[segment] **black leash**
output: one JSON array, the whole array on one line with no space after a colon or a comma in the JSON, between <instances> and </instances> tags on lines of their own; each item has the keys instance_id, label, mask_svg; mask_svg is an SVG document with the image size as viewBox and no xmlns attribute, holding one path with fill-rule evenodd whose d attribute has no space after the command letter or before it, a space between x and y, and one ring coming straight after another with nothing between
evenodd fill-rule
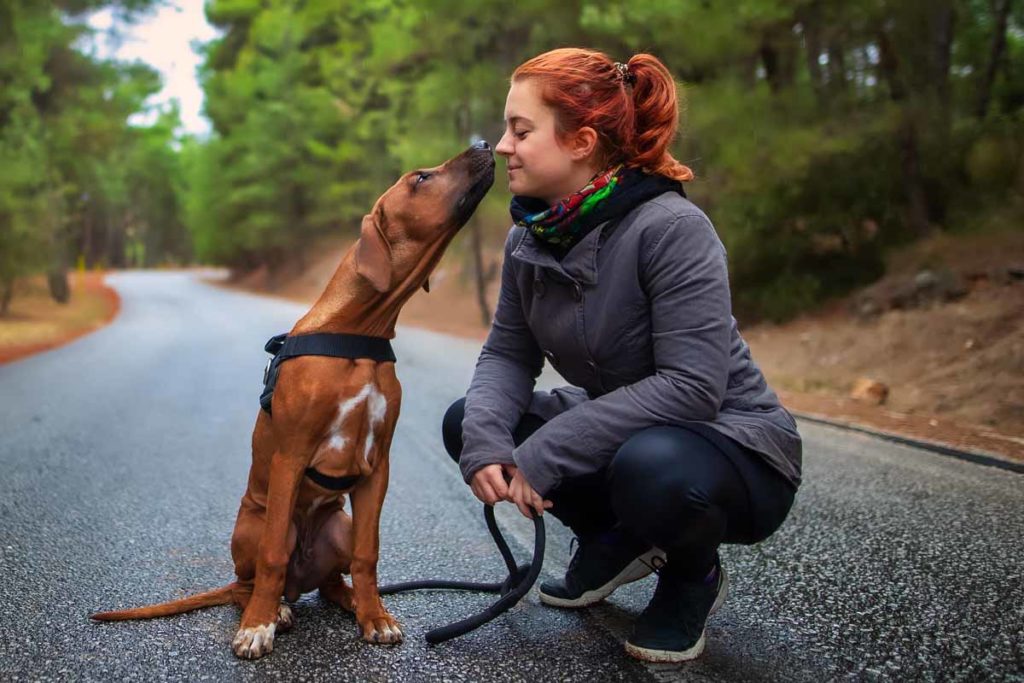
<instances>
[{"instance_id":1,"label":"black leash","mask_svg":"<svg viewBox=\"0 0 1024 683\"><path fill-rule=\"evenodd\" d=\"M465 634L491 621L517 604L533 585L538 577L543 563L545 544L545 527L542 517L532 511L535 530L534 556L531 563L518 565L496 523L493 506L485 505L484 514L487 526L505 562L509 575L502 583L480 583L432 580L398 583L379 588L380 595L387 595L410 590L433 589L448 589L500 593L499 599L483 612L452 624L434 629L428 632L425 637L429 644L437 644Z\"/></svg>"}]
</instances>

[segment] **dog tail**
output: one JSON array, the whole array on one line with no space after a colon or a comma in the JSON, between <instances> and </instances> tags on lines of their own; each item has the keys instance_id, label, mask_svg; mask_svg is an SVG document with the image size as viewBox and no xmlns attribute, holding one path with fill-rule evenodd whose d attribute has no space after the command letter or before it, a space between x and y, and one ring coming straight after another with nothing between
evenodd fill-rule
<instances>
[{"instance_id":1,"label":"dog tail","mask_svg":"<svg viewBox=\"0 0 1024 683\"><path fill-rule=\"evenodd\" d=\"M228 604L234 602L234 590L239 587L239 582L234 582L223 587L201 593L181 599L148 606L130 609L97 613L90 615L91 619L99 621L116 621L155 618L179 614L206 607Z\"/></svg>"}]
</instances>

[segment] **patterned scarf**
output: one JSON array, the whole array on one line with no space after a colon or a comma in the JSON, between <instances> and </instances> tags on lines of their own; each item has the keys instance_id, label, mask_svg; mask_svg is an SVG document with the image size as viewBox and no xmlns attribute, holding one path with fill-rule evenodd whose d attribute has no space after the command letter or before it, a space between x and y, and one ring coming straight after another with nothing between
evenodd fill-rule
<instances>
[{"instance_id":1,"label":"patterned scarf","mask_svg":"<svg viewBox=\"0 0 1024 683\"><path fill-rule=\"evenodd\" d=\"M590 213L611 195L619 185L624 168L621 164L595 175L584 188L544 210L518 218L515 223L530 230L536 238L549 244L568 249L582 237L581 233L582 221L578 220Z\"/></svg>"}]
</instances>

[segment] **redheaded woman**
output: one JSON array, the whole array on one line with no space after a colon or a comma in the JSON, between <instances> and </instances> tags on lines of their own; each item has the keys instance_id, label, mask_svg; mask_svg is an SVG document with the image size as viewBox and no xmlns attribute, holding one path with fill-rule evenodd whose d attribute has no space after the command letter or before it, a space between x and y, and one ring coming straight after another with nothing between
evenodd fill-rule
<instances>
[{"instance_id":1,"label":"redheaded woman","mask_svg":"<svg viewBox=\"0 0 1024 683\"><path fill-rule=\"evenodd\" d=\"M717 549L724 543L755 544L772 534L787 516L800 481L801 441L794 421L768 387L732 317L725 251L708 217L686 198L682 183L694 176L667 151L678 127L677 92L672 76L656 57L640 53L623 65L589 49L559 49L537 56L515 69L506 103L506 129L495 151L507 160L514 224L506 242L499 304L467 395L449 408L443 427L445 444L476 496L486 503L513 501L525 515L547 509L573 530L580 542L563 579L541 584L541 601L558 607L579 608L600 601L619 586L658 571L657 589L625 645L631 655L651 661L683 661L703 651L705 622L726 596L727 578ZM549 393L532 391L545 358L572 385Z\"/></svg>"}]
</instances>

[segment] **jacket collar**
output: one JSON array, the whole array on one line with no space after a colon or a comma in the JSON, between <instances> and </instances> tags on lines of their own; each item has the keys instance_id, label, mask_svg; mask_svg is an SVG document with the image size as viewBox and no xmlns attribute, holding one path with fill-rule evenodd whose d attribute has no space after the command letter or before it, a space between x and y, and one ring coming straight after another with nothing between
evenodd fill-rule
<instances>
[{"instance_id":1,"label":"jacket collar","mask_svg":"<svg viewBox=\"0 0 1024 683\"><path fill-rule=\"evenodd\" d=\"M605 221L590 231L559 261L546 246L540 243L529 230L524 229L523 234L511 255L520 261L552 270L580 284L591 286L597 284L597 258L601 240L601 234L612 221Z\"/></svg>"}]
</instances>

